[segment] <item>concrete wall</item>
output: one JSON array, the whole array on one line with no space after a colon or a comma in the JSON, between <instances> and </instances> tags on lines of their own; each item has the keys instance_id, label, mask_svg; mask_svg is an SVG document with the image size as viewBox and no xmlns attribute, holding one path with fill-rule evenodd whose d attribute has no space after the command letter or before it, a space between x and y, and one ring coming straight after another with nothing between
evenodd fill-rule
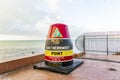
<instances>
[{"instance_id":1,"label":"concrete wall","mask_svg":"<svg viewBox=\"0 0 120 80\"><path fill-rule=\"evenodd\" d=\"M28 65L40 62L44 60L44 54L39 54L41 55L35 55L27 57L26 57L19 59L12 60L4 62L0 62L0 74L14 70L25 66Z\"/></svg>"},{"instance_id":2,"label":"concrete wall","mask_svg":"<svg viewBox=\"0 0 120 80\"><path fill-rule=\"evenodd\" d=\"M44 54L39 54L37 55L33 55L25 57L15 59L6 61L1 62L3 61L0 62L0 74L14 70L28 65L40 62L44 60ZM75 54L74 53L73 58L78 58L86 54L84 53L86 52L81 52L79 53Z\"/></svg>"}]
</instances>

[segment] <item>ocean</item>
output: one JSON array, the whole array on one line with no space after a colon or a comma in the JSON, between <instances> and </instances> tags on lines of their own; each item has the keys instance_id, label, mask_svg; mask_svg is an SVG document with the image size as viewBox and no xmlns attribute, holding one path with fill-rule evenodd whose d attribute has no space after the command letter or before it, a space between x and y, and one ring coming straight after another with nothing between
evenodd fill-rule
<instances>
[{"instance_id":1,"label":"ocean","mask_svg":"<svg viewBox=\"0 0 120 80\"><path fill-rule=\"evenodd\" d=\"M20 57L34 54L40 54L44 52L44 50L45 40L6 40L4 41L0 41L0 60L15 59L13 58Z\"/></svg>"},{"instance_id":2,"label":"ocean","mask_svg":"<svg viewBox=\"0 0 120 80\"><path fill-rule=\"evenodd\" d=\"M3 40L5 41L0 41L0 61L12 59L27 56L35 54L43 54L45 49L45 40ZM73 39L73 52L75 53L79 52L75 46L75 42Z\"/></svg>"}]
</instances>

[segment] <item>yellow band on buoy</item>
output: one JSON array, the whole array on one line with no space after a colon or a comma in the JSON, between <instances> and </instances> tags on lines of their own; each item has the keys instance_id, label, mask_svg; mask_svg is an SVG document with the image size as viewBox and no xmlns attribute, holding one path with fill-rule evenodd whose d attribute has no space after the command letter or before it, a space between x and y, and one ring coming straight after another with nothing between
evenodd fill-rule
<instances>
[{"instance_id":1,"label":"yellow band on buoy","mask_svg":"<svg viewBox=\"0 0 120 80\"><path fill-rule=\"evenodd\" d=\"M48 56L68 56L73 55L73 50L67 50L61 51L57 51L45 50L45 55Z\"/></svg>"}]
</instances>

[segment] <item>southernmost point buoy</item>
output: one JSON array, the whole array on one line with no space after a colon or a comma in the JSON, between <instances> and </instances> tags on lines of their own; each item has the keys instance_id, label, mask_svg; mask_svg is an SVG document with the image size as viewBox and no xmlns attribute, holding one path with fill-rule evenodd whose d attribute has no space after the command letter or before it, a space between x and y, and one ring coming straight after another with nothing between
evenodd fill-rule
<instances>
[{"instance_id":1,"label":"southernmost point buoy","mask_svg":"<svg viewBox=\"0 0 120 80\"><path fill-rule=\"evenodd\" d=\"M34 65L34 68L37 69L45 69L51 71L62 73L67 74L69 73L81 64L84 62L82 61L81 61L78 59L73 59L73 46L72 41L71 41L69 32L68 27L67 25L59 23L55 23L57 24L52 24L49 29L49 30L46 41L45 48L45 53L44 62L39 63Z\"/></svg>"},{"instance_id":2,"label":"southernmost point buoy","mask_svg":"<svg viewBox=\"0 0 120 80\"><path fill-rule=\"evenodd\" d=\"M71 41L67 25L63 24L62 24L58 23L60 24L55 24L51 25L49 30L46 42L45 51L45 64L51 66L67 66L72 64L73 62L73 56L72 58L73 54L73 48L72 41Z\"/></svg>"}]
</instances>

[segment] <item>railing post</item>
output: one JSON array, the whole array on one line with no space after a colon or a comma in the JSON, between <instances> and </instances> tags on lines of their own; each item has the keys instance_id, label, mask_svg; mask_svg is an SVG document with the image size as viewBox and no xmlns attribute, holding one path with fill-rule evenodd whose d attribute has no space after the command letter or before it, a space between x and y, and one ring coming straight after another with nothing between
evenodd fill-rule
<instances>
[{"instance_id":1,"label":"railing post","mask_svg":"<svg viewBox=\"0 0 120 80\"><path fill-rule=\"evenodd\" d=\"M107 36L106 43L107 49L106 47L107 51L107 55L109 55L108 46L108 36L107 34L106 38Z\"/></svg>"},{"instance_id":2,"label":"railing post","mask_svg":"<svg viewBox=\"0 0 120 80\"><path fill-rule=\"evenodd\" d=\"M84 52L86 52L85 45L85 33L83 36L83 48Z\"/></svg>"}]
</instances>

